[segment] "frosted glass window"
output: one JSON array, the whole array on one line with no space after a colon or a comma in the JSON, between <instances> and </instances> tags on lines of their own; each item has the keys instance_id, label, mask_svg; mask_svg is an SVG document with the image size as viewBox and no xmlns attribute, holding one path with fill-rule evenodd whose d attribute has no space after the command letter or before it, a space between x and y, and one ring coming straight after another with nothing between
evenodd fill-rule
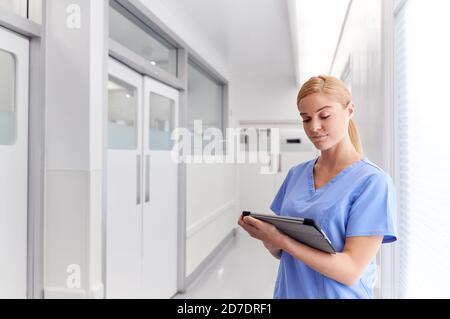
<instances>
[{"instance_id":1,"label":"frosted glass window","mask_svg":"<svg viewBox=\"0 0 450 319\"><path fill-rule=\"evenodd\" d=\"M21 16L29 19L37 23L41 23L42 9L42 0L0 0L0 10L2 9L10 11Z\"/></svg>"},{"instance_id":2,"label":"frosted glass window","mask_svg":"<svg viewBox=\"0 0 450 319\"><path fill-rule=\"evenodd\" d=\"M187 121L188 129L194 133L194 137L193 143L195 150L198 150L198 145L203 147L210 142L206 142L196 129L194 131L194 121L202 121L203 126L202 129L203 135L208 128L217 128L224 132L223 123L223 85L214 79L199 67L195 64L189 61L188 70L188 102Z\"/></svg>"},{"instance_id":3,"label":"frosted glass window","mask_svg":"<svg viewBox=\"0 0 450 319\"><path fill-rule=\"evenodd\" d=\"M222 114L223 110L222 103L222 96L223 86L212 78L202 70L190 61L188 69L188 124L192 129L195 120L202 120L204 128L216 128L223 129L222 120Z\"/></svg>"},{"instance_id":4,"label":"frosted glass window","mask_svg":"<svg viewBox=\"0 0 450 319\"><path fill-rule=\"evenodd\" d=\"M16 107L15 93L16 73L16 62L15 58L11 53L1 50L0 51L0 145L11 145L15 143L16 137L16 116L17 112Z\"/></svg>"},{"instance_id":5,"label":"frosted glass window","mask_svg":"<svg viewBox=\"0 0 450 319\"><path fill-rule=\"evenodd\" d=\"M109 149L122 150L135 150L137 147L137 115L138 101L136 88L113 78L110 78L108 86L109 107L108 110L108 139Z\"/></svg>"},{"instance_id":6,"label":"frosted glass window","mask_svg":"<svg viewBox=\"0 0 450 319\"><path fill-rule=\"evenodd\" d=\"M28 18L33 21L39 24L41 24L42 20L42 0L28 0L28 7L29 5L28 14Z\"/></svg>"},{"instance_id":7,"label":"frosted glass window","mask_svg":"<svg viewBox=\"0 0 450 319\"><path fill-rule=\"evenodd\" d=\"M116 41L147 60L154 66L164 70L173 75L177 76L177 49L147 26L128 13L123 7L119 11L114 7L110 7L110 37Z\"/></svg>"},{"instance_id":8,"label":"frosted glass window","mask_svg":"<svg viewBox=\"0 0 450 319\"><path fill-rule=\"evenodd\" d=\"M150 150L171 150L173 146L173 142L171 139L171 135L174 128L174 101L166 97L151 93L150 98L150 117L149 146Z\"/></svg>"},{"instance_id":9,"label":"frosted glass window","mask_svg":"<svg viewBox=\"0 0 450 319\"><path fill-rule=\"evenodd\" d=\"M0 0L0 9L5 9L19 15L27 18L28 13L28 9L27 8L28 4L27 0Z\"/></svg>"}]
</instances>

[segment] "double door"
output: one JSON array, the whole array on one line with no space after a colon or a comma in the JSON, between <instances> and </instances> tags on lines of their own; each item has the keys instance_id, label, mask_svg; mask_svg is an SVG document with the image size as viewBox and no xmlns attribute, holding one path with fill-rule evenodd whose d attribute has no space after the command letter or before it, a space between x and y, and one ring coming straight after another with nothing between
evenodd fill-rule
<instances>
[{"instance_id":1,"label":"double door","mask_svg":"<svg viewBox=\"0 0 450 319\"><path fill-rule=\"evenodd\" d=\"M27 209L28 187L28 100L29 94L28 90L29 72L29 40L0 27L0 299L7 298L26 298L27 286Z\"/></svg>"},{"instance_id":2,"label":"double door","mask_svg":"<svg viewBox=\"0 0 450 319\"><path fill-rule=\"evenodd\" d=\"M107 181L107 223L106 290L107 298L171 298L177 291L177 229L178 199L178 166L171 158L172 143L171 134L178 122L179 92L165 85L137 73L111 58L109 66L108 154Z\"/></svg>"}]
</instances>

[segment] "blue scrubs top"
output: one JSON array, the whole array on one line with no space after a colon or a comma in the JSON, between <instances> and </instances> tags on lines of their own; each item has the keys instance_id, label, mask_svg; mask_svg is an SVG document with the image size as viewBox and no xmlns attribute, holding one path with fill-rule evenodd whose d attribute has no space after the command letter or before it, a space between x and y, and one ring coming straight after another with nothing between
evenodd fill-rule
<instances>
[{"instance_id":1,"label":"blue scrubs top","mask_svg":"<svg viewBox=\"0 0 450 319\"><path fill-rule=\"evenodd\" d=\"M356 162L339 173L324 186L316 190L314 184L313 170L318 158L292 168L289 172L271 206L272 211L278 215L313 219L320 225L331 241L337 252L343 252L346 238L358 236L384 236L383 244L397 241L394 223L396 211L396 198L395 189L391 178L381 169L366 158ZM327 299L373 298L373 289L376 281L377 269L375 257L370 264L359 281L353 286L346 286L315 271L283 250L278 273L274 295L274 299L304 299L308 298Z\"/></svg>"}]
</instances>

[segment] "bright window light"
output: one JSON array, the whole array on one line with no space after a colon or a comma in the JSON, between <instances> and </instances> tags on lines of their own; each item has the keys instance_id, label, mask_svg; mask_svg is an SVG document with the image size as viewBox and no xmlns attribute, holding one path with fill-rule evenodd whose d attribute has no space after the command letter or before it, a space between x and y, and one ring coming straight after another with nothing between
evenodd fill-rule
<instances>
[{"instance_id":1,"label":"bright window light","mask_svg":"<svg viewBox=\"0 0 450 319\"><path fill-rule=\"evenodd\" d=\"M397 260L398 266L398 296L402 298L450 298L449 272L450 266L450 206L449 201L450 161L450 136L448 132L450 111L448 100L448 75L450 71L450 42L446 33L450 28L450 20L448 16L450 5L449 0L408 0L396 17L396 46L395 50L396 62L396 90L398 162L397 186L399 191L399 236Z\"/></svg>"}]
</instances>

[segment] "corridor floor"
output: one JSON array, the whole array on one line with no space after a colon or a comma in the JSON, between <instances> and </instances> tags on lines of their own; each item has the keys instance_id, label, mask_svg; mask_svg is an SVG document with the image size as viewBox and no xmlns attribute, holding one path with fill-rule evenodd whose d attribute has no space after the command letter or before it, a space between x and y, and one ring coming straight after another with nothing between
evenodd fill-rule
<instances>
[{"instance_id":1,"label":"corridor floor","mask_svg":"<svg viewBox=\"0 0 450 319\"><path fill-rule=\"evenodd\" d=\"M272 299L273 293L279 261L272 257L265 248L262 243L252 238L242 230L238 230L236 236L227 245L222 252L188 288L186 293L176 295L174 299Z\"/></svg>"}]
</instances>

